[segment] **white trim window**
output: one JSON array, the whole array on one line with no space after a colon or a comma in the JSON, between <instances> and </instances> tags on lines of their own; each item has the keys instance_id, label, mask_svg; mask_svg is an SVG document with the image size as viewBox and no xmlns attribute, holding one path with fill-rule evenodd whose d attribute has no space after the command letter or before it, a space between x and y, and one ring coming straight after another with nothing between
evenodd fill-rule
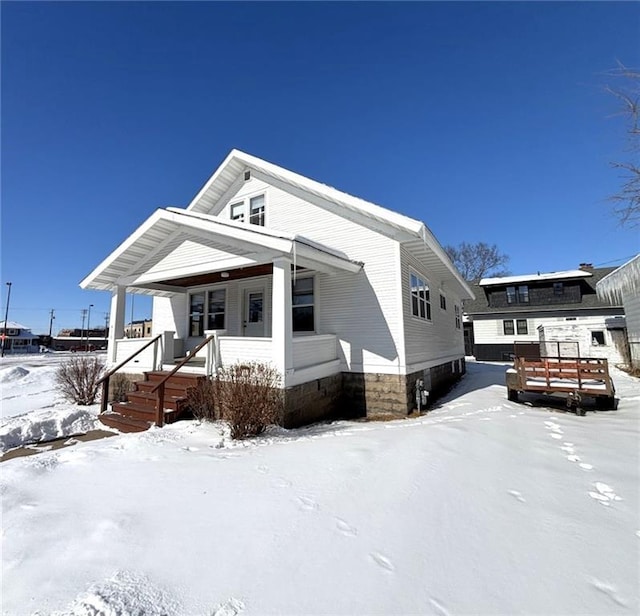
<instances>
[{"instance_id":1,"label":"white trim window","mask_svg":"<svg viewBox=\"0 0 640 616\"><path fill-rule=\"evenodd\" d=\"M235 203L230 204L229 209L229 218L234 221L245 222L247 218L249 223L259 226L265 226L266 214L266 198L264 193L263 193Z\"/></svg>"},{"instance_id":2,"label":"white trim window","mask_svg":"<svg viewBox=\"0 0 640 616\"><path fill-rule=\"evenodd\" d=\"M444 294L440 293L440 308L445 311L447 310L446 301L446 297Z\"/></svg>"},{"instance_id":3,"label":"white trim window","mask_svg":"<svg viewBox=\"0 0 640 616\"><path fill-rule=\"evenodd\" d=\"M455 324L456 329L461 329L460 307L460 306L456 304L454 304Z\"/></svg>"},{"instance_id":4,"label":"white trim window","mask_svg":"<svg viewBox=\"0 0 640 616\"><path fill-rule=\"evenodd\" d=\"M240 222L244 222L244 202L235 203L230 206L230 219Z\"/></svg>"},{"instance_id":5,"label":"white trim window","mask_svg":"<svg viewBox=\"0 0 640 616\"><path fill-rule=\"evenodd\" d=\"M410 294L412 315L418 318L431 321L431 313L430 292L428 283L418 275L411 273L410 276Z\"/></svg>"},{"instance_id":6,"label":"white trim window","mask_svg":"<svg viewBox=\"0 0 640 616\"><path fill-rule=\"evenodd\" d=\"M314 282L314 277L306 277L304 278L298 278L292 282L292 332L315 332L315 313Z\"/></svg>"},{"instance_id":7,"label":"white trim window","mask_svg":"<svg viewBox=\"0 0 640 616\"><path fill-rule=\"evenodd\" d=\"M226 289L220 288L207 291L202 291L194 292L189 294L189 312L188 335L192 337L200 337L204 335L205 325L207 330L221 329L225 329L226 301Z\"/></svg>"}]
</instances>

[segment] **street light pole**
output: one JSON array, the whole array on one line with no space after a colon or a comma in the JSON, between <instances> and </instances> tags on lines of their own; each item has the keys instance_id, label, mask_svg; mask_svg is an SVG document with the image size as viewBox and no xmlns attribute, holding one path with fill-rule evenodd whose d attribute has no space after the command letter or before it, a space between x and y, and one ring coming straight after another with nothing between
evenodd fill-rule
<instances>
[{"instance_id":1,"label":"street light pole","mask_svg":"<svg viewBox=\"0 0 640 616\"><path fill-rule=\"evenodd\" d=\"M1 347L0 357L4 357L6 341L7 333L7 322L8 318L10 297L12 284L11 282L5 282L8 287L7 299L5 315L4 324L4 328L2 340L2 349Z\"/></svg>"},{"instance_id":2,"label":"street light pole","mask_svg":"<svg viewBox=\"0 0 640 616\"><path fill-rule=\"evenodd\" d=\"M82 309L81 312L82 319L81 336L81 340L79 348L81 350L84 339L85 333L85 327L84 329L86 315L87 313L87 309Z\"/></svg>"}]
</instances>

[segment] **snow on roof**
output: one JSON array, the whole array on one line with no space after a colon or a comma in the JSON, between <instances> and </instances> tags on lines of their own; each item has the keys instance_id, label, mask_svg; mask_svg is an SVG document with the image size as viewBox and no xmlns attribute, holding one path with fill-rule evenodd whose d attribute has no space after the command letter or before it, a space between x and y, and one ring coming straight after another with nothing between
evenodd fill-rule
<instances>
[{"instance_id":1,"label":"snow on roof","mask_svg":"<svg viewBox=\"0 0 640 616\"><path fill-rule=\"evenodd\" d=\"M640 253L630 260L600 280L596 285L596 291L599 297L611 301L622 301L622 294L629 293L640 295Z\"/></svg>"},{"instance_id":2,"label":"snow on roof","mask_svg":"<svg viewBox=\"0 0 640 616\"><path fill-rule=\"evenodd\" d=\"M8 329L18 329L30 331L30 328L26 327L26 326L16 322L9 320L6 323L7 330ZM3 320L1 321L0 322L0 329L4 329L5 325L5 321Z\"/></svg>"},{"instance_id":3,"label":"snow on roof","mask_svg":"<svg viewBox=\"0 0 640 616\"><path fill-rule=\"evenodd\" d=\"M590 272L583 270L571 270L565 271L514 276L489 278L480 279L479 286L487 286L523 282L529 282L548 280L571 279L575 278L588 277L593 276Z\"/></svg>"}]
</instances>

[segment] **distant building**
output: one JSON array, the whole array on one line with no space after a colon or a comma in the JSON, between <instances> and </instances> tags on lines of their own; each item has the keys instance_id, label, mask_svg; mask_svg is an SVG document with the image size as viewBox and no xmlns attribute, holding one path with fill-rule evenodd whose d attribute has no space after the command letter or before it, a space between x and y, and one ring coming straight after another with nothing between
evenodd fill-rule
<instances>
[{"instance_id":1,"label":"distant building","mask_svg":"<svg viewBox=\"0 0 640 616\"><path fill-rule=\"evenodd\" d=\"M124 329L124 333L125 337L130 338L135 338L150 337L152 334L152 320L136 320L138 321L133 321L126 325Z\"/></svg>"},{"instance_id":2,"label":"distant building","mask_svg":"<svg viewBox=\"0 0 640 616\"><path fill-rule=\"evenodd\" d=\"M5 326L5 321L0 321L0 341L4 350L4 354L31 353L38 353L40 348L38 335L33 334L30 329L25 326L15 322L7 321Z\"/></svg>"}]
</instances>

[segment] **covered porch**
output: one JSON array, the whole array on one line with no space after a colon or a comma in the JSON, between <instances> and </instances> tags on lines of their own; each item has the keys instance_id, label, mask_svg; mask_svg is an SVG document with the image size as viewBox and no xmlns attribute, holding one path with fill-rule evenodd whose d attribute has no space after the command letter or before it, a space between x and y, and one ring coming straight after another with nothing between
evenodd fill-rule
<instances>
[{"instance_id":1,"label":"covered porch","mask_svg":"<svg viewBox=\"0 0 640 616\"><path fill-rule=\"evenodd\" d=\"M141 349L150 340L124 338L126 293L154 295L153 333L154 341L131 361L126 371L141 373L147 370L172 368L177 358L193 355L184 369L212 375L221 367L239 362L259 361L270 363L281 373L283 386L289 387L340 372L339 343L334 333L320 331L317 316L320 277L341 272L358 273L363 267L337 251L299 236L273 232L262 227L169 208L157 211L126 241L81 283L81 287L108 290L112 293L108 347L108 364L117 365ZM195 349L206 340L206 344L194 353Z\"/></svg>"}]
</instances>

